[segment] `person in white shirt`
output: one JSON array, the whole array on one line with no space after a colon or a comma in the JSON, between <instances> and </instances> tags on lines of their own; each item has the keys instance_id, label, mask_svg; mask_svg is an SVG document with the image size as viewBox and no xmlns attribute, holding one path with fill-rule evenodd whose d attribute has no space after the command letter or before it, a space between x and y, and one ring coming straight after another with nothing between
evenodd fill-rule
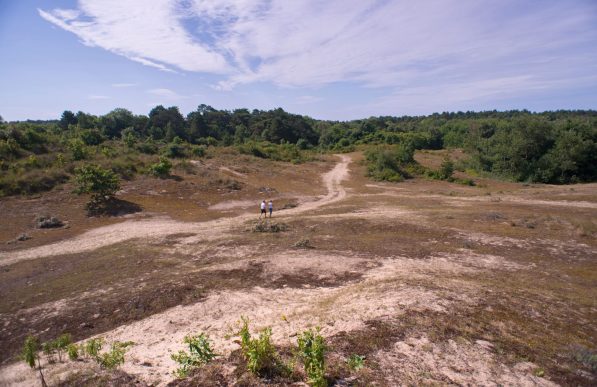
<instances>
[{"instance_id":1,"label":"person in white shirt","mask_svg":"<svg viewBox=\"0 0 597 387\"><path fill-rule=\"evenodd\" d=\"M264 217L267 217L266 206L266 202L264 199L261 203L260 208L261 209L259 219L261 219L261 216L264 215Z\"/></svg>"}]
</instances>

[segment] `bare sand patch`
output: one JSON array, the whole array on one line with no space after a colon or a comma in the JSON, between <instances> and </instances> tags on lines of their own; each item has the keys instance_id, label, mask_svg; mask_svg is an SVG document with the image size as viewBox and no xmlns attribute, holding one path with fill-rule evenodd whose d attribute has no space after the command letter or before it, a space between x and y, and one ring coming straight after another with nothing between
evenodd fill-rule
<instances>
[{"instance_id":1,"label":"bare sand patch","mask_svg":"<svg viewBox=\"0 0 597 387\"><path fill-rule=\"evenodd\" d=\"M273 339L276 344L288 345L294 342L294 333L312 326L320 326L325 336L365 328L364 321L373 319L399 315L407 310L446 312L453 303L475 303L476 286L460 282L455 286L446 286L437 291L410 284L415 279L443 277L438 286L450 283L454 274L471 271L475 269L450 262L448 258L433 258L422 260L395 257L382 260L382 266L370 265L362 280L334 288L276 289L256 287L246 291L224 291L211 294L201 302L186 306L178 306L129 325L119 327L102 335L108 342L133 340L136 344L129 351L123 370L148 382L162 385L173 379L172 371L177 367L169 355L182 348L182 341L185 335L200 332L209 333L219 354L227 355L238 346L224 336L234 331L240 315L245 315L253 321L253 328L273 327ZM306 255L290 252L281 258L269 257L270 271L278 273L293 265L297 271L310 264L321 269L353 267L368 268L361 266L362 258L351 256L319 256L310 252ZM149 373L147 363L151 364Z\"/></svg>"},{"instance_id":2,"label":"bare sand patch","mask_svg":"<svg viewBox=\"0 0 597 387\"><path fill-rule=\"evenodd\" d=\"M539 368L531 363L520 363L513 367L509 367L497 361L491 352L492 344L487 342L470 343L464 340L457 342L451 339L444 343L431 343L426 336L420 337L409 337L402 341L396 342L391 350L380 351L372 357L379 362L386 382L390 385L428 385L443 384L497 386L501 385L520 386L557 386L553 382L533 375L532 370Z\"/></svg>"}]
</instances>

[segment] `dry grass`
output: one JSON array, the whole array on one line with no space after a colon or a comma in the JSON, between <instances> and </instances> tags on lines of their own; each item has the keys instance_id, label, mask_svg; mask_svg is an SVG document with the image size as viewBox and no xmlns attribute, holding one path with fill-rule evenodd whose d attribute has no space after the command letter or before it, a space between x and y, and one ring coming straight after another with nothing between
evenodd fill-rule
<instances>
[{"instance_id":1,"label":"dry grass","mask_svg":"<svg viewBox=\"0 0 597 387\"><path fill-rule=\"evenodd\" d=\"M211 330L226 356L180 385L213 381L257 385L262 382L240 371L244 366L216 327L237 319L243 308L262 317L256 324L273 324L276 345L288 351L289 333L320 323L330 345L328 376L332 382L360 385L405 383L420 384L513 384L558 382L564 385L594 385L596 378L590 355L595 353L597 308L595 304L597 275L595 228L596 208L575 203L595 203L595 184L562 187L518 184L487 180L477 188L417 179L397 184L374 183L365 178L358 154L353 154L350 179L344 182L347 198L306 213L274 211L274 222L288 225L286 232L253 234L242 221L210 239L194 230L150 240L124 242L82 254L63 255L6 265L0 273L0 327L7 359L16 353L25 332L45 332L44 338L69 330L78 340L103 331L116 337L136 320L148 323L163 316L186 315L175 329L182 335L196 319L191 312L212 308L199 319L202 327ZM332 165L321 162L292 165L225 153L180 169L181 180L158 181L145 176L125 185L121 197L144 207L144 217L164 213L175 219L199 221L234 216L247 210L241 206L210 207L217 203L259 201L272 195L277 206L325 193L324 188L312 182ZM7 252L79 235L86 230L121 220L104 218L88 219L81 215L83 201L65 202L68 192L54 191L37 198L1 200L0 205L18 230L30 232L35 215L43 211L70 222L71 229L34 230L32 240L3 247ZM154 363L149 367L133 364L124 368L146 381L165 384L167 365ZM365 369L351 372L344 360L353 353L366 356ZM417 155L420 162L431 165L440 164L444 153L429 152ZM238 180L240 191L213 181ZM16 230L5 225L0 234L13 239ZM150 369L163 379L144 374ZM278 311L284 311L287 321L281 321ZM462 362L452 368L450 360Z\"/></svg>"}]
</instances>

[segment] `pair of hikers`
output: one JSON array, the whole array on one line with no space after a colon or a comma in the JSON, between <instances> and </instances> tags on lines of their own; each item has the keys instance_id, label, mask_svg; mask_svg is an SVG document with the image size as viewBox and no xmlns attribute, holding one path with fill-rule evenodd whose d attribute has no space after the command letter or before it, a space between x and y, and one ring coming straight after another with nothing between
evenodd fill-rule
<instances>
[{"instance_id":1,"label":"pair of hikers","mask_svg":"<svg viewBox=\"0 0 597 387\"><path fill-rule=\"evenodd\" d=\"M262 215L266 218L267 218L267 213L266 208L269 208L270 219L272 217L273 207L273 203L271 199L270 199L268 204L266 204L266 200L263 200L260 205L261 212L259 218L260 220Z\"/></svg>"}]
</instances>

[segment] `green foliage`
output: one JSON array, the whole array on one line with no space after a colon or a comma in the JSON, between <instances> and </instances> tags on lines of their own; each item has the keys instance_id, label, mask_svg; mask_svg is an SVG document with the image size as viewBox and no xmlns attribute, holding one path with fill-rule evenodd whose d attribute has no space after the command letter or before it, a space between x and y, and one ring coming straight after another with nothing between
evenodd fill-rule
<instances>
[{"instance_id":1,"label":"green foliage","mask_svg":"<svg viewBox=\"0 0 597 387\"><path fill-rule=\"evenodd\" d=\"M157 177L164 177L169 176L172 168L172 163L165 157L160 157L159 162L153 164L149 166L149 173Z\"/></svg>"},{"instance_id":2,"label":"green foliage","mask_svg":"<svg viewBox=\"0 0 597 387\"><path fill-rule=\"evenodd\" d=\"M88 193L92 194L92 201L97 202L102 202L114 196L120 187L119 178L114 172L104 169L97 165L89 164L75 170L75 174L76 186L75 193L79 194Z\"/></svg>"},{"instance_id":3,"label":"green foliage","mask_svg":"<svg viewBox=\"0 0 597 387\"><path fill-rule=\"evenodd\" d=\"M204 146L200 146L193 146L191 152L193 156L200 157L204 157L206 153L206 149Z\"/></svg>"},{"instance_id":4,"label":"green foliage","mask_svg":"<svg viewBox=\"0 0 597 387\"><path fill-rule=\"evenodd\" d=\"M40 350L40 346L39 339L36 337L28 335L25 340L22 353L22 357L27 364L32 368L35 368L35 362L38 357L38 351Z\"/></svg>"},{"instance_id":5,"label":"green foliage","mask_svg":"<svg viewBox=\"0 0 597 387\"><path fill-rule=\"evenodd\" d=\"M89 154L89 152L85 145L85 144L82 140L78 139L74 139L69 142L68 147L71 153L73 160L82 160L88 158Z\"/></svg>"},{"instance_id":6,"label":"green foliage","mask_svg":"<svg viewBox=\"0 0 597 387\"><path fill-rule=\"evenodd\" d=\"M297 145L288 143L276 144L268 142L263 142L247 141L246 143L238 145L237 148L241 154L246 154L261 158L270 159L277 161L284 161L298 163L305 161L307 158L304 153L300 151Z\"/></svg>"},{"instance_id":7,"label":"green foliage","mask_svg":"<svg viewBox=\"0 0 597 387\"><path fill-rule=\"evenodd\" d=\"M109 369L113 369L124 363L124 356L129 346L133 345L133 342L116 342L112 343L110 351L99 354L95 356L95 359L102 368Z\"/></svg>"},{"instance_id":8,"label":"green foliage","mask_svg":"<svg viewBox=\"0 0 597 387\"><path fill-rule=\"evenodd\" d=\"M247 362L247 369L252 373L258 375L262 375L266 373L271 373L281 366L277 353L271 341L271 328L266 328L259 332L259 338L252 338L249 329L249 320L241 315L242 326L239 332L237 333L241 340L241 350Z\"/></svg>"},{"instance_id":9,"label":"green foliage","mask_svg":"<svg viewBox=\"0 0 597 387\"><path fill-rule=\"evenodd\" d=\"M383 180L393 182L399 182L410 176L405 167L414 163L414 149L409 146L400 145L390 146L380 146L370 149L365 153L367 165L367 171L369 176L376 180Z\"/></svg>"},{"instance_id":10,"label":"green foliage","mask_svg":"<svg viewBox=\"0 0 597 387\"><path fill-rule=\"evenodd\" d=\"M87 340L82 346L83 346L83 351L87 357L96 358L97 358L102 347L104 343L104 342L103 338L99 337L101 338L95 338Z\"/></svg>"},{"instance_id":11,"label":"green foliage","mask_svg":"<svg viewBox=\"0 0 597 387\"><path fill-rule=\"evenodd\" d=\"M327 387L327 381L325 378L325 357L326 347L324 339L319 333L319 329L315 330L316 331L309 329L298 335L297 341L299 354L303 362L305 371L308 377L308 382L311 386L318 387Z\"/></svg>"},{"instance_id":12,"label":"green foliage","mask_svg":"<svg viewBox=\"0 0 597 387\"><path fill-rule=\"evenodd\" d=\"M188 344L189 349L189 353L182 350L175 354L171 355L172 359L177 362L180 366L175 372L178 378L182 378L186 377L190 371L207 363L214 359L217 355L213 351L211 344L207 335L201 333L194 336L185 336L184 343Z\"/></svg>"},{"instance_id":13,"label":"green foliage","mask_svg":"<svg viewBox=\"0 0 597 387\"><path fill-rule=\"evenodd\" d=\"M363 356L355 354L351 354L346 361L346 362L349 368L354 371L358 371L360 369L364 367L364 363L366 358Z\"/></svg>"},{"instance_id":14,"label":"green foliage","mask_svg":"<svg viewBox=\"0 0 597 387\"><path fill-rule=\"evenodd\" d=\"M176 141L172 141L174 142L168 144L163 148L162 153L165 156L169 158L182 158L186 156L186 146L180 142ZM178 139L180 140L177 136L174 140Z\"/></svg>"},{"instance_id":15,"label":"green foliage","mask_svg":"<svg viewBox=\"0 0 597 387\"><path fill-rule=\"evenodd\" d=\"M51 169L45 170L35 169L30 171L24 172L13 170L0 174L0 196L20 194L31 194L50 190L57 185L62 183L68 180L68 176L64 171L57 169Z\"/></svg>"},{"instance_id":16,"label":"green foliage","mask_svg":"<svg viewBox=\"0 0 597 387\"><path fill-rule=\"evenodd\" d=\"M66 351L70 360L74 361L78 359L79 357L79 348L76 344L70 343L72 344L68 344L66 348Z\"/></svg>"},{"instance_id":17,"label":"green foliage","mask_svg":"<svg viewBox=\"0 0 597 387\"><path fill-rule=\"evenodd\" d=\"M139 143L136 145L136 149L140 152L146 154L155 154L159 151L157 146L151 137L150 137L144 142Z\"/></svg>"},{"instance_id":18,"label":"green foliage","mask_svg":"<svg viewBox=\"0 0 597 387\"><path fill-rule=\"evenodd\" d=\"M80 138L83 142L86 145L90 146L97 145L101 144L104 140L104 138L100 132L99 130L93 129L85 129L87 130L82 130L80 133Z\"/></svg>"}]
</instances>

